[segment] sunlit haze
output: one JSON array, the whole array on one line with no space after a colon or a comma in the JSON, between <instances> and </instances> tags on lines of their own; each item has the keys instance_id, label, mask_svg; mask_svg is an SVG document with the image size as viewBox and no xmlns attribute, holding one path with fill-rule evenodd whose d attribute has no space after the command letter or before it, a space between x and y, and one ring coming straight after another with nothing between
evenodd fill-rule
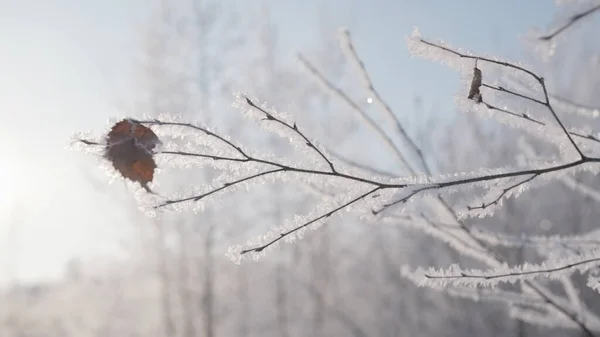
<instances>
[{"instance_id":1,"label":"sunlit haze","mask_svg":"<svg viewBox=\"0 0 600 337\"><path fill-rule=\"evenodd\" d=\"M82 159L81 154L63 150L72 133L100 128L108 118L120 115L119 104L126 99L142 29L152 9L149 1L80 1L70 0L48 1L0 1L0 112L2 116L0 127L0 217L3 242L14 241L11 245L2 244L1 265L8 263L7 258L16 259L10 263L16 266L13 277L26 280L61 275L64 262L73 256L112 253L118 246L120 222L128 221L123 211L113 202L115 193L122 196L127 192L118 184L105 187L104 173L94 168L95 162ZM381 91L396 107L408 107L414 94L428 94L429 103L443 108L451 105L451 84L441 69L416 63L408 57L402 39L418 24L431 35L440 35L456 44L469 45L472 49L514 55L519 43L514 36L537 22L543 23L550 15L544 4L539 3L534 15L525 15L524 9L513 13L511 6L523 7L520 1L505 2L502 6L483 1L477 10L484 11L489 6L497 15L473 16L470 1L446 2L377 1L370 2L308 1L304 2L272 1L270 13L281 34L282 52L287 58L309 47L318 32L315 27L318 9L326 8L333 38L337 26L347 26L352 30L364 57L368 62ZM440 72L440 81L433 86L418 77ZM480 28L474 31L458 24L464 17ZM20 219L17 228L9 234L13 217ZM507 27L505 17L498 12L510 12L511 22ZM6 250L15 250L18 245L18 257Z\"/></svg>"}]
</instances>

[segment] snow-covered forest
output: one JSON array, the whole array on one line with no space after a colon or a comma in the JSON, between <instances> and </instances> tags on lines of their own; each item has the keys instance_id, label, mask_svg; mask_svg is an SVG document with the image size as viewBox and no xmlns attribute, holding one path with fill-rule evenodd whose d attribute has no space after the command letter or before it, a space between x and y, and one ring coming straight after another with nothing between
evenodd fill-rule
<instances>
[{"instance_id":1,"label":"snow-covered forest","mask_svg":"<svg viewBox=\"0 0 600 337\"><path fill-rule=\"evenodd\" d=\"M258 2L256 14L245 13L218 0L156 1L151 17L139 29L139 46L133 74L134 96L122 98L121 114L89 131L75 133L69 145L106 173L103 183L125 183L130 198L117 204L130 215L126 258L72 260L62 280L32 284L13 284L1 292L0 336L103 336L210 337L233 336L600 336L600 227L595 223L600 216L600 132L600 3L596 0L555 0L559 15L543 29L532 28L519 37L525 47L519 59L504 59L468 45L460 45L443 36L427 36L427 26L400 33L390 44L402 44L417 62L429 61L428 81L435 87L437 72L452 71L455 86L454 111L439 111L427 103L430 96L414 97L411 111L400 111L380 92L351 30L331 22L325 8L316 20L322 40L292 56L279 53L282 40L267 2Z\"/></svg>"}]
</instances>

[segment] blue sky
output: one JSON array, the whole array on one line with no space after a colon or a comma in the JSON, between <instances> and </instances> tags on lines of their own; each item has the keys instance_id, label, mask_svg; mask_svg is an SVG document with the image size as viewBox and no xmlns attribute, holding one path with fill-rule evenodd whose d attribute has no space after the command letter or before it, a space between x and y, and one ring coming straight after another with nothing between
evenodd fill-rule
<instances>
[{"instance_id":1,"label":"blue sky","mask_svg":"<svg viewBox=\"0 0 600 337\"><path fill-rule=\"evenodd\" d=\"M64 147L73 131L100 130L108 118L119 115L118 100L125 97L138 46L138 34L151 10L151 1L135 0L120 1L62 0L0 0L0 153L0 274L27 280L59 276L65 261L73 255L113 254L118 247L117 239L130 235L118 225L132 220L126 211L115 206L115 199L124 198L126 192L119 183L104 187L105 178L92 160L80 154L66 151ZM410 111L414 95L424 96L428 104L439 106L441 111L450 111L456 76L443 67L409 57L404 39L417 25L425 36L440 37L457 46L463 46L478 52L489 52L518 59L521 52L518 36L533 26L545 27L555 14L552 1L434 0L373 1L311 0L304 1L270 0L271 14L279 29L283 54L291 60L296 52L317 48L321 40L317 24L319 10L325 6L333 28L339 25L348 26L352 31L356 46L364 60L378 89L397 111ZM248 1L245 6L255 7L241 10L257 10L259 2Z\"/></svg>"}]
</instances>

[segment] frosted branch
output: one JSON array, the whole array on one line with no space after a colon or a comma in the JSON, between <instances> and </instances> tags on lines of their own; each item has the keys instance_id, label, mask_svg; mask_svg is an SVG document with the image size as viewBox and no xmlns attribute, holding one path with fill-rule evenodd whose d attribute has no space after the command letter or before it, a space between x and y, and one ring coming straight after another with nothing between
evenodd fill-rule
<instances>
[{"instance_id":1,"label":"frosted branch","mask_svg":"<svg viewBox=\"0 0 600 337\"><path fill-rule=\"evenodd\" d=\"M581 150L575 142L566 128L556 113L550 102L548 91L545 82L544 78L538 75L534 72L524 67L508 62L496 60L490 58L472 55L468 55L438 44L430 42L417 35L413 37L422 43L433 48L437 48L455 55L461 58L472 59L482 62L486 62L504 67L509 68L523 72L529 75L539 83L544 95L544 101L543 101L524 95L518 93L505 88L488 85L485 87L495 90L507 93L519 97L532 101L546 107L550 112L581 158L585 157Z\"/></svg>"},{"instance_id":2,"label":"frosted branch","mask_svg":"<svg viewBox=\"0 0 600 337\"><path fill-rule=\"evenodd\" d=\"M258 106L248 98L246 96L246 101L251 107L260 111L266 115L265 119L269 121L273 121L282 125L291 130L299 136L305 141L307 146L314 150L329 166L331 170L331 172L336 173L336 170L332 162L319 150L315 144L308 139L302 132L300 132L296 124L290 125L289 123L285 122L271 114L264 109Z\"/></svg>"},{"instance_id":3,"label":"frosted branch","mask_svg":"<svg viewBox=\"0 0 600 337\"><path fill-rule=\"evenodd\" d=\"M277 237L266 243L260 246L253 248L242 250L240 254L245 254L251 252L260 252L289 235L294 233L318 221L328 218L343 209L359 201L381 189L380 187L377 187L365 193L364 193L349 201L341 205L322 215L304 223L294 228L282 233Z\"/></svg>"},{"instance_id":4,"label":"frosted branch","mask_svg":"<svg viewBox=\"0 0 600 337\"><path fill-rule=\"evenodd\" d=\"M503 189L499 196L493 200L489 202L484 202L479 206L467 206L468 210L480 209L484 209L492 205L494 205L498 204L501 199L508 193L512 191L512 190L521 186L529 182L538 176L536 175L538 174L533 174L532 176L519 182L512 185Z\"/></svg>"},{"instance_id":5,"label":"frosted branch","mask_svg":"<svg viewBox=\"0 0 600 337\"><path fill-rule=\"evenodd\" d=\"M424 273L424 277L431 280L449 280L462 285L474 285L493 286L500 282L507 282L512 283L524 280L530 280L541 277L557 279L563 276L567 276L578 270L583 272L598 265L600 261L598 254L600 251L597 250L592 252L574 256L557 261L547 261L539 265L523 265L508 269L506 272L499 272L498 269L487 271L476 270L464 271L459 270L455 267L445 270L434 271L432 270Z\"/></svg>"},{"instance_id":6,"label":"frosted branch","mask_svg":"<svg viewBox=\"0 0 600 337\"><path fill-rule=\"evenodd\" d=\"M540 120L533 117L526 113L519 113L511 111L505 108L501 108L489 103L484 100L483 99L481 103L485 105L488 109L498 111L517 118L542 126L546 126L547 124ZM575 137L600 143L600 138L588 133L583 133L572 130L568 131L570 135Z\"/></svg>"}]
</instances>

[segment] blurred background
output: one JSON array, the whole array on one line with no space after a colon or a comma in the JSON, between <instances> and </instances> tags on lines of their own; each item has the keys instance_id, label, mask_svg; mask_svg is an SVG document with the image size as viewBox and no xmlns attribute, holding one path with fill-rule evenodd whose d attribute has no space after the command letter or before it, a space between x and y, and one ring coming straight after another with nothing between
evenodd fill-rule
<instances>
[{"instance_id":1,"label":"blurred background","mask_svg":"<svg viewBox=\"0 0 600 337\"><path fill-rule=\"evenodd\" d=\"M460 79L451 69L410 57L404 39L417 25L424 36L437 37L473 51L528 62L547 72L558 69L556 80L563 95L587 104L600 104L596 94L600 81L585 75L590 66L598 67L597 46L590 48L594 28L578 28L579 40L567 43L570 58L544 60L527 41L527 33L537 26L542 32L568 17L550 1L433 0L419 1L308 0L304 1L118 0L93 1L87 0L0 0L0 336L417 336L545 336L551 332L510 319L503 305L453 298L444 293L418 287L400 277L399 266L446 266L451 263L471 264L445 245L404 227L364 222L352 217L336 218L300 242L283 246L258 261L235 264L225 257L228 247L254 237L295 214L308 211L320 198L282 183L232 194L201 214L169 214L156 221L139 212L129 187L120 179L110 183L97 158L64 149L74 132L105 130L109 118L176 112L216 127L240 141L282 155L293 155L285 140L273 137L239 118L232 107L233 92L247 92L292 115L309 136L344 157L396 175L400 172L386 150L344 103L327 93L298 62L299 53L382 123L353 65L347 62L338 43L339 28L349 28L355 46L377 88L426 153L428 162L440 173L506 165L515 161L517 132L455 111L453 97ZM582 223L597 216L589 199L556 187L553 194L529 192L483 224L521 231L563 234L574 230L556 223ZM184 186L190 179L200 182L216 172L174 168L157 176L158 190ZM511 262L521 262L526 251L505 252ZM556 212L556 203L569 203L568 211Z\"/></svg>"}]
</instances>

